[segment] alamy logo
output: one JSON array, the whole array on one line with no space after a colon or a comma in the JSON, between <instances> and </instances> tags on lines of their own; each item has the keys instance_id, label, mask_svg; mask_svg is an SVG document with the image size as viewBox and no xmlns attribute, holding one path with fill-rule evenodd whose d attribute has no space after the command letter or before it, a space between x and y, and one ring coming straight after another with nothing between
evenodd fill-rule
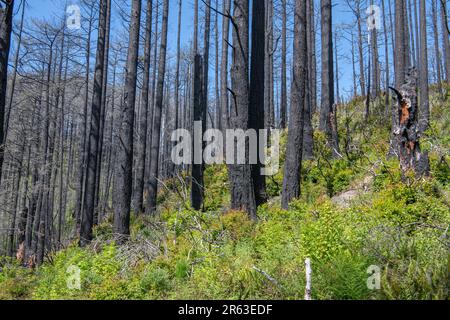
<instances>
[{"instance_id":1,"label":"alamy logo","mask_svg":"<svg viewBox=\"0 0 450 320\"><path fill-rule=\"evenodd\" d=\"M79 267L72 265L67 268L66 272L68 275L66 283L69 290L81 290L81 271Z\"/></svg>"},{"instance_id":2,"label":"alamy logo","mask_svg":"<svg viewBox=\"0 0 450 320\"><path fill-rule=\"evenodd\" d=\"M66 21L66 25L69 30L79 30L81 27L81 11L79 6L77 5L71 5L67 7L66 13L67 17Z\"/></svg>"},{"instance_id":3,"label":"alamy logo","mask_svg":"<svg viewBox=\"0 0 450 320\"><path fill-rule=\"evenodd\" d=\"M367 270L367 273L369 276L367 280L367 288L370 290L380 290L381 288L381 271L380 267L375 265L371 265Z\"/></svg>"},{"instance_id":4,"label":"alamy logo","mask_svg":"<svg viewBox=\"0 0 450 320\"><path fill-rule=\"evenodd\" d=\"M379 6L375 5L372 5L367 8L366 12L368 16L367 19L367 24L369 32L368 35L368 41L370 45L371 39L371 32L374 30L380 30L381 28L381 10Z\"/></svg>"},{"instance_id":5,"label":"alamy logo","mask_svg":"<svg viewBox=\"0 0 450 320\"><path fill-rule=\"evenodd\" d=\"M172 133L171 142L177 143L172 150L171 156L173 163L177 165L208 164L221 164L225 163L229 165L256 164L262 164L261 175L270 176L277 174L279 170L280 134L279 130L274 129L270 130L270 139L269 137L269 130L265 129L259 130L259 136L256 130L252 129L245 131L241 129L230 129L226 130L225 135L219 130L215 129L209 129L203 135L202 124L201 120L194 122L193 138L189 130L181 129L176 130ZM205 149L202 147L206 143ZM268 142L270 140L270 148Z\"/></svg>"}]
</instances>

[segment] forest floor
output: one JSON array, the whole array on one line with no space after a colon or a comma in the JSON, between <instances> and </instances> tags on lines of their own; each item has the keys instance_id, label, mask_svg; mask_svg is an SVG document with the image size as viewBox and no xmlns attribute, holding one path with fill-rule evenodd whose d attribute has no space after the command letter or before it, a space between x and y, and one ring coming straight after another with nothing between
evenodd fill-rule
<instances>
[{"instance_id":1,"label":"forest floor","mask_svg":"<svg viewBox=\"0 0 450 320\"><path fill-rule=\"evenodd\" d=\"M447 299L449 282L448 270L450 243L449 234L450 130L449 97L443 102L433 95L431 127L421 142L423 150L430 152L431 177L418 179L413 176L402 182L398 161L387 156L389 145L389 116L383 115L384 107L380 100L373 103L372 117L368 123L364 122L364 100L358 99L339 107L339 129L343 158L330 160L321 134L315 134L315 159L304 162L302 172L302 197L292 203L288 211L280 209L279 198L283 171L266 181L270 202L258 208L258 223L251 222L244 213L227 210L229 195L227 186L228 176L225 166L211 166L206 169L205 213L190 210L188 191L179 178L166 182L160 193L158 217L132 217L131 240L121 247L114 243L112 232L112 212L95 230L95 239L88 248L79 248L74 241L61 251L50 255L42 266L34 270L21 267L17 262L4 258L0 261L0 299L303 299L305 288L305 258L312 258L312 299ZM374 278L379 276L380 286L368 286ZM284 145L287 137L284 133L282 140ZM371 276L372 270L380 270Z\"/></svg>"}]
</instances>

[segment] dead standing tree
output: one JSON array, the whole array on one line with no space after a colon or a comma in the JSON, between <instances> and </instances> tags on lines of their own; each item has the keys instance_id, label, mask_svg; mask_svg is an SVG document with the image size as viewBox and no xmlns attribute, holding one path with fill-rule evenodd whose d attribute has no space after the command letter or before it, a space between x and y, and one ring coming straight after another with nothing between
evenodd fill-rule
<instances>
[{"instance_id":1,"label":"dead standing tree","mask_svg":"<svg viewBox=\"0 0 450 320\"><path fill-rule=\"evenodd\" d=\"M1 181L2 168L4 156L3 152L4 136L4 122L6 98L7 84L7 78L8 60L10 48L11 41L12 25L12 20L14 4L13 0L9 1L6 1L6 7L1 6L0 9L0 183Z\"/></svg>"},{"instance_id":2,"label":"dead standing tree","mask_svg":"<svg viewBox=\"0 0 450 320\"><path fill-rule=\"evenodd\" d=\"M422 160L423 155L421 151L419 139L420 137L419 131L418 116L417 81L417 72L415 68L411 68L409 72L406 76L405 82L399 90L392 87L389 88L396 94L396 109L398 113L398 122L394 131L396 145L396 149L400 162L403 178L405 179L407 173L413 170L419 175L423 175L428 173L427 162Z\"/></svg>"}]
</instances>

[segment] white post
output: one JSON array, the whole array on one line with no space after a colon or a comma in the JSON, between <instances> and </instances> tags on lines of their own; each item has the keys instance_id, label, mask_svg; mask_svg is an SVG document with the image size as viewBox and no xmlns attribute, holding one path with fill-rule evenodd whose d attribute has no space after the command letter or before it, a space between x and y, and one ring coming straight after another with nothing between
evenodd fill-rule
<instances>
[{"instance_id":1,"label":"white post","mask_svg":"<svg viewBox=\"0 0 450 320\"><path fill-rule=\"evenodd\" d=\"M311 266L311 262L310 258L307 258L305 261L306 282L305 296L304 300L311 300L311 277L312 271Z\"/></svg>"}]
</instances>

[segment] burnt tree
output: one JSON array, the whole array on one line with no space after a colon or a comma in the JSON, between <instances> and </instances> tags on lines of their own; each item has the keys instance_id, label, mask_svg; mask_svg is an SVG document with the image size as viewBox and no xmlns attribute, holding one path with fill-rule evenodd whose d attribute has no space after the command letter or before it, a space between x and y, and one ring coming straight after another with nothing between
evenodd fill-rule
<instances>
[{"instance_id":1,"label":"burnt tree","mask_svg":"<svg viewBox=\"0 0 450 320\"><path fill-rule=\"evenodd\" d=\"M129 33L129 40L125 84L121 112L121 119L119 139L116 157L117 157L115 172L113 204L114 202L114 222L113 231L117 235L119 243L124 241L129 234L130 214L132 187L133 146L133 129L134 125L136 92L137 70L141 7L141 0L133 0L132 3L130 28Z\"/></svg>"},{"instance_id":2,"label":"burnt tree","mask_svg":"<svg viewBox=\"0 0 450 320\"><path fill-rule=\"evenodd\" d=\"M307 13L305 1L301 0L297 0L295 7L294 30L293 74L292 91L292 103L289 127L287 147L284 174L282 196L281 204L284 209L288 209L290 201L300 196L300 183L301 173L302 155L304 120L304 113L306 98L306 77L304 76L307 72L307 23L306 19Z\"/></svg>"}]
</instances>

